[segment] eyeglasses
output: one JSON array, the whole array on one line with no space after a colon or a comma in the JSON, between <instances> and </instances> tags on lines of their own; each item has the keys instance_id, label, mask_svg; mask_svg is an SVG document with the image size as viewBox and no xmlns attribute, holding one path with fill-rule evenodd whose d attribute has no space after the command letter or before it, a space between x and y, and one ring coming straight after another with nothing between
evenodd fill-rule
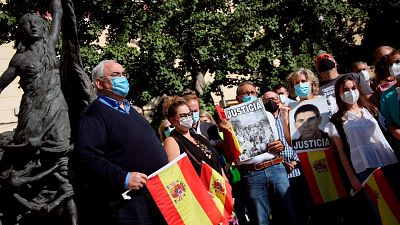
<instances>
[{"instance_id":1,"label":"eyeglasses","mask_svg":"<svg viewBox=\"0 0 400 225\"><path fill-rule=\"evenodd\" d=\"M265 98L270 101L275 101L279 100L279 97L269 97L271 98Z\"/></svg>"},{"instance_id":2,"label":"eyeglasses","mask_svg":"<svg viewBox=\"0 0 400 225\"><path fill-rule=\"evenodd\" d=\"M180 119L181 118L192 117L193 113L191 112L187 113L183 113L179 114Z\"/></svg>"},{"instance_id":3,"label":"eyeglasses","mask_svg":"<svg viewBox=\"0 0 400 225\"><path fill-rule=\"evenodd\" d=\"M164 127L164 131L166 131L170 128L173 129L175 127L173 125L169 125L169 126Z\"/></svg>"},{"instance_id":4,"label":"eyeglasses","mask_svg":"<svg viewBox=\"0 0 400 225\"><path fill-rule=\"evenodd\" d=\"M102 79L110 79L118 77L124 77L129 78L129 74L128 74L124 72L120 73L118 72L114 72L110 74L110 75L102 77L99 78Z\"/></svg>"},{"instance_id":5,"label":"eyeglasses","mask_svg":"<svg viewBox=\"0 0 400 225\"><path fill-rule=\"evenodd\" d=\"M255 96L256 94L256 92L254 91L248 91L244 92L241 92L240 95L242 96L246 94L249 95Z\"/></svg>"}]
</instances>

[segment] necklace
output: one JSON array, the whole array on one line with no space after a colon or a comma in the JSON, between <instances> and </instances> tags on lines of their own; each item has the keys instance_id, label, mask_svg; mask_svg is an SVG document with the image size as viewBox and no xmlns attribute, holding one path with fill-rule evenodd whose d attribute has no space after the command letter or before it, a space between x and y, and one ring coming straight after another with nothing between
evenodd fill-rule
<instances>
[{"instance_id":1,"label":"necklace","mask_svg":"<svg viewBox=\"0 0 400 225\"><path fill-rule=\"evenodd\" d=\"M195 145L200 148L200 149L205 155L208 159L211 159L212 155L212 153L208 148L208 147L201 143L199 142L201 141L196 140L197 144Z\"/></svg>"}]
</instances>

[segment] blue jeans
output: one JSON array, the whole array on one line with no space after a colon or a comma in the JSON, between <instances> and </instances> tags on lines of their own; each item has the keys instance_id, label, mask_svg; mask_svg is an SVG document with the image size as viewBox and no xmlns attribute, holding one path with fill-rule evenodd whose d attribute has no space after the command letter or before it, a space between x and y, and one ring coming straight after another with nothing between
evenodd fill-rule
<instances>
[{"instance_id":1,"label":"blue jeans","mask_svg":"<svg viewBox=\"0 0 400 225\"><path fill-rule=\"evenodd\" d=\"M272 206L277 209L284 218L279 218L279 220L283 222L280 224L296 224L296 219L289 182L285 168L283 164L280 163L261 170L247 171L240 171L242 176L246 200L248 204L248 208L250 219L252 224L265 225L269 225L269 214L270 210L269 205L269 197L274 199L277 204Z\"/></svg>"}]
</instances>

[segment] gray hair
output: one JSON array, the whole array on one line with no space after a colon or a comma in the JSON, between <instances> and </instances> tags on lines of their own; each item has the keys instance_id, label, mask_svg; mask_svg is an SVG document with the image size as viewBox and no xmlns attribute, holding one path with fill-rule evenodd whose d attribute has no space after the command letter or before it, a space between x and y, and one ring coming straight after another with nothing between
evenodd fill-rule
<instances>
[{"instance_id":1,"label":"gray hair","mask_svg":"<svg viewBox=\"0 0 400 225\"><path fill-rule=\"evenodd\" d=\"M94 83L97 78L100 78L104 76L104 64L113 62L116 63L118 62L114 60L104 60L102 61L93 69L91 74L92 78L92 82Z\"/></svg>"},{"instance_id":2,"label":"gray hair","mask_svg":"<svg viewBox=\"0 0 400 225\"><path fill-rule=\"evenodd\" d=\"M238 86L236 90L236 96L240 95L239 94L239 91L242 86L246 85L250 85L254 87L255 88L257 88L255 84L251 81L245 81L241 82Z\"/></svg>"}]
</instances>

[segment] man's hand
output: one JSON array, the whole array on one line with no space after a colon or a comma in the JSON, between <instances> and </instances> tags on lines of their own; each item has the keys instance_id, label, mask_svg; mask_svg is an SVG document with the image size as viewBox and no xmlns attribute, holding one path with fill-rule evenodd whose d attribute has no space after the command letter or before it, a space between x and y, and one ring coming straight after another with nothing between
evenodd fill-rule
<instances>
[{"instance_id":1,"label":"man's hand","mask_svg":"<svg viewBox=\"0 0 400 225\"><path fill-rule=\"evenodd\" d=\"M221 121L218 125L219 130L222 132L227 132L229 131L231 127L230 123L226 120L225 119Z\"/></svg>"},{"instance_id":2,"label":"man's hand","mask_svg":"<svg viewBox=\"0 0 400 225\"><path fill-rule=\"evenodd\" d=\"M143 187L146 183L148 178L146 177L148 176L142 173L136 172L132 172L130 175L128 185L128 189L138 190Z\"/></svg>"},{"instance_id":3,"label":"man's hand","mask_svg":"<svg viewBox=\"0 0 400 225\"><path fill-rule=\"evenodd\" d=\"M297 162L296 161L292 161L288 162L284 161L283 164L284 165L286 170L288 174L292 172L296 167L297 166Z\"/></svg>"},{"instance_id":4,"label":"man's hand","mask_svg":"<svg viewBox=\"0 0 400 225\"><path fill-rule=\"evenodd\" d=\"M285 105L282 105L279 107L280 113L282 120L289 120L289 115L290 109L289 107Z\"/></svg>"},{"instance_id":5,"label":"man's hand","mask_svg":"<svg viewBox=\"0 0 400 225\"><path fill-rule=\"evenodd\" d=\"M277 140L277 141L270 142L268 145L268 152L273 153L275 153L280 152L284 150L284 146L281 140Z\"/></svg>"}]
</instances>

